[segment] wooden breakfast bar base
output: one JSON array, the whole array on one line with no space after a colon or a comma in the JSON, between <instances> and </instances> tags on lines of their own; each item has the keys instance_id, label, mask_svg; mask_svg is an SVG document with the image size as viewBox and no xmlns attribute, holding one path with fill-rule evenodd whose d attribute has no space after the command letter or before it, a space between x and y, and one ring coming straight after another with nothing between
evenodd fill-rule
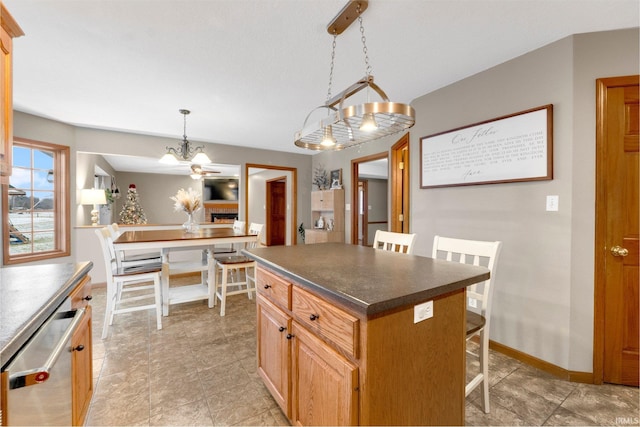
<instances>
[{"instance_id":1,"label":"wooden breakfast bar base","mask_svg":"<svg viewBox=\"0 0 640 427\"><path fill-rule=\"evenodd\" d=\"M258 261L257 289L258 373L291 422L298 425L464 425L465 385L465 286L487 279L489 274L487 269L421 257L380 251L358 246L330 243L305 246L257 248L245 252ZM423 312L420 303L433 302L432 317L415 323L414 314Z\"/></svg>"}]
</instances>

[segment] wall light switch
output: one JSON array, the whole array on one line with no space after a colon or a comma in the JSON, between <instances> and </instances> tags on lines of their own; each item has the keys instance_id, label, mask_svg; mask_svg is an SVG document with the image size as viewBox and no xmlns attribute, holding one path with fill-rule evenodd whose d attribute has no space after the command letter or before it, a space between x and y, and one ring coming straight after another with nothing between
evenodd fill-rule
<instances>
[{"instance_id":1,"label":"wall light switch","mask_svg":"<svg viewBox=\"0 0 640 427\"><path fill-rule=\"evenodd\" d=\"M559 209L559 196L557 195L548 195L546 199L546 211L558 211Z\"/></svg>"},{"instance_id":2,"label":"wall light switch","mask_svg":"<svg viewBox=\"0 0 640 427\"><path fill-rule=\"evenodd\" d=\"M351 209L351 205L348 203L345 204L345 209L346 211L350 211Z\"/></svg>"},{"instance_id":3,"label":"wall light switch","mask_svg":"<svg viewBox=\"0 0 640 427\"><path fill-rule=\"evenodd\" d=\"M414 306L414 324L430 318L433 317L433 301L429 301L424 303Z\"/></svg>"}]
</instances>

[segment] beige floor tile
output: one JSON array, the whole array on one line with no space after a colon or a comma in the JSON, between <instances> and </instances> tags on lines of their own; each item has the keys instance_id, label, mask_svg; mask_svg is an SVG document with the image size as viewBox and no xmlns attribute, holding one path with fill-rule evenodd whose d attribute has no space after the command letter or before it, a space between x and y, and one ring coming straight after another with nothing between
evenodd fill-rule
<instances>
[{"instance_id":1,"label":"beige floor tile","mask_svg":"<svg viewBox=\"0 0 640 427\"><path fill-rule=\"evenodd\" d=\"M163 318L163 330L157 330L153 311L129 313L117 316L106 340L101 340L106 288L102 287L93 291L94 394L86 425L134 425L288 425L288 421L263 384L257 372L255 327L256 321L255 299L249 300L244 294L228 297L226 317L219 316L219 306L210 310L204 301L171 306L171 315ZM599 386L571 383L556 378L499 353L490 351L489 374L491 414L484 414L480 407L480 390L475 390L466 400L466 425L490 426L505 425L639 425L638 388L605 385ZM478 363L469 357L468 370L477 369ZM172 284L187 283L177 279Z\"/></svg>"}]
</instances>

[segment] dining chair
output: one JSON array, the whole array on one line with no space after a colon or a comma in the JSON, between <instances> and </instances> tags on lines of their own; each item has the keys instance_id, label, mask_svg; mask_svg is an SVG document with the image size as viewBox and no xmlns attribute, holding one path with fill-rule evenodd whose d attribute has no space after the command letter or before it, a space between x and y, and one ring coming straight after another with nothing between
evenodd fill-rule
<instances>
[{"instance_id":1,"label":"dining chair","mask_svg":"<svg viewBox=\"0 0 640 427\"><path fill-rule=\"evenodd\" d=\"M121 250L116 258L119 267L131 267L142 264L159 263L162 261L160 251L144 253L136 252L127 253ZM112 243L118 237L122 234L117 223L113 223L107 226L110 233L110 239Z\"/></svg>"},{"instance_id":2,"label":"dining chair","mask_svg":"<svg viewBox=\"0 0 640 427\"><path fill-rule=\"evenodd\" d=\"M214 307L218 298L221 302L220 311L220 316L224 316L226 307L226 297L232 295L247 293L249 299L252 299L252 292L256 292L256 283L255 278L256 262L252 259L244 255L228 255L226 256L216 256L215 260L215 271L209 277L213 277L215 281L215 286ZM260 245L261 237L264 224L250 223L248 234L255 234L255 239L245 244L244 248L252 248ZM237 288L230 291L229 288Z\"/></svg>"},{"instance_id":3,"label":"dining chair","mask_svg":"<svg viewBox=\"0 0 640 427\"><path fill-rule=\"evenodd\" d=\"M489 372L488 368L489 332L493 290L494 286L492 285L495 275L497 263L501 249L502 241L485 241L467 240L436 236L434 238L432 253L432 258L487 267L490 271L490 278L483 282L477 283L467 287L466 336L467 342L475 336L479 336L479 353L475 354L467 349L467 353L479 358L479 372L465 386L465 396L467 396L482 383L483 387L481 402L485 413L490 413L489 392Z\"/></svg>"},{"instance_id":4,"label":"dining chair","mask_svg":"<svg viewBox=\"0 0 640 427\"><path fill-rule=\"evenodd\" d=\"M412 254L417 235L414 233L410 234L384 231L382 230L377 230L374 237L373 249L398 252L408 254Z\"/></svg>"},{"instance_id":5,"label":"dining chair","mask_svg":"<svg viewBox=\"0 0 640 427\"><path fill-rule=\"evenodd\" d=\"M99 239L103 255L107 279L107 297L104 323L103 325L102 340L108 336L108 327L112 325L115 315L129 312L152 309L156 309L156 317L157 329L162 329L162 300L160 275L162 270L161 263L151 263L140 265L118 267L117 255L112 244L110 230L106 228L96 229L95 232ZM153 303L138 305L137 301L143 301L153 299ZM131 292L135 293L131 296L123 296ZM148 285L150 281L154 283Z\"/></svg>"}]
</instances>

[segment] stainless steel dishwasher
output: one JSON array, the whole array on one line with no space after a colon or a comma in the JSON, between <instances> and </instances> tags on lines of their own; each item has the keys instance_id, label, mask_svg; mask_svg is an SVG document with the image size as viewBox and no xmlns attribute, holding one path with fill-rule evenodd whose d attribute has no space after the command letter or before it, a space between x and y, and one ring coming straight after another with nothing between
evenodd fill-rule
<instances>
[{"instance_id":1,"label":"stainless steel dishwasher","mask_svg":"<svg viewBox=\"0 0 640 427\"><path fill-rule=\"evenodd\" d=\"M71 373L72 351L81 349L71 349L71 338L74 332L79 326L84 315L85 309L71 310L71 299L67 298L54 314L52 314L4 369L8 383L2 386L8 389L6 406L4 410L5 421L10 425L72 425L72 377Z\"/></svg>"}]
</instances>

